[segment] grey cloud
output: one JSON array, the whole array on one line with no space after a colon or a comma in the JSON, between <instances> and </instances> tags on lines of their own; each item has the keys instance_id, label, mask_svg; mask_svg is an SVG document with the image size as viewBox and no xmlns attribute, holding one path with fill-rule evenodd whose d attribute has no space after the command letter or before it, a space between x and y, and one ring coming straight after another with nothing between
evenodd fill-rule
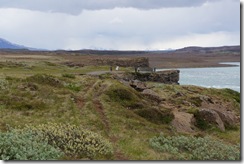
<instances>
[{"instance_id":1,"label":"grey cloud","mask_svg":"<svg viewBox=\"0 0 244 164\"><path fill-rule=\"evenodd\" d=\"M13 8L17 8L33 10L44 11L57 12L61 12L71 14L78 14L84 10L84 9L88 10L92 10L111 9L118 7L122 8L133 7L131 8L146 9L154 9L172 7L187 7L198 6L203 4L209 0L61 0L7 0L0 0L0 6L1 8L8 7ZM211 2L213 1L217 1L215 0L211 0Z\"/></svg>"}]
</instances>

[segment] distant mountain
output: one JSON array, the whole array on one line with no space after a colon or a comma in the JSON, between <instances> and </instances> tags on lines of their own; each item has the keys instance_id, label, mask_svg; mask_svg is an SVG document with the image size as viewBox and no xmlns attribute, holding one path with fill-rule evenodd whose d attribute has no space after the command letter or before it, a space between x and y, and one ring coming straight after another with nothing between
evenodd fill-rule
<instances>
[{"instance_id":1,"label":"distant mountain","mask_svg":"<svg viewBox=\"0 0 244 164\"><path fill-rule=\"evenodd\" d=\"M174 52L179 53L217 53L215 52L222 53L240 53L241 49L240 46L229 46L213 47L204 47L190 46L192 47L187 47L180 49L178 49Z\"/></svg>"},{"instance_id":2,"label":"distant mountain","mask_svg":"<svg viewBox=\"0 0 244 164\"><path fill-rule=\"evenodd\" d=\"M4 39L0 38L0 49L16 49L14 50L21 49L30 49L30 48L20 45L15 44L8 41Z\"/></svg>"}]
</instances>

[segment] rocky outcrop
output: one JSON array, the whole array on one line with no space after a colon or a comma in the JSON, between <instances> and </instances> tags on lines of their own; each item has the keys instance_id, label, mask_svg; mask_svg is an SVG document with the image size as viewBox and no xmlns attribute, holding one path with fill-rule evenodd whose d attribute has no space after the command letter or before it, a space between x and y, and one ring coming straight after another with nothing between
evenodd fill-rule
<instances>
[{"instance_id":1,"label":"rocky outcrop","mask_svg":"<svg viewBox=\"0 0 244 164\"><path fill-rule=\"evenodd\" d=\"M200 119L208 124L213 124L217 126L220 130L225 131L225 127L224 124L219 115L216 111L208 109L200 109L198 113L198 115L196 119L200 120L198 119Z\"/></svg>"},{"instance_id":2,"label":"rocky outcrop","mask_svg":"<svg viewBox=\"0 0 244 164\"><path fill-rule=\"evenodd\" d=\"M145 89L149 89L148 88L145 83L138 80L131 80L129 84L131 87L140 92L144 91Z\"/></svg>"},{"instance_id":3,"label":"rocky outcrop","mask_svg":"<svg viewBox=\"0 0 244 164\"><path fill-rule=\"evenodd\" d=\"M234 113L230 111L226 111L214 110L219 116L225 125L226 126L230 126L234 125L238 122L238 118Z\"/></svg>"},{"instance_id":4,"label":"rocky outcrop","mask_svg":"<svg viewBox=\"0 0 244 164\"><path fill-rule=\"evenodd\" d=\"M164 71L149 73L135 73L133 74L135 79L142 81L161 82L159 83L170 84L179 84L179 75L180 71L178 70L166 70L168 71Z\"/></svg>"},{"instance_id":5,"label":"rocky outcrop","mask_svg":"<svg viewBox=\"0 0 244 164\"><path fill-rule=\"evenodd\" d=\"M155 102L159 103L164 100L164 99L160 97L160 95L155 92L151 89L146 89L144 90L143 90L142 94L151 100L153 100Z\"/></svg>"},{"instance_id":6,"label":"rocky outcrop","mask_svg":"<svg viewBox=\"0 0 244 164\"><path fill-rule=\"evenodd\" d=\"M179 70L169 70L167 71L156 72L150 73L145 73L131 72L127 73L123 72L118 72L112 73L112 78L116 79L122 83L126 85L131 87L140 92L144 91L146 89L151 89L147 87L145 82L157 82L167 84L179 84Z\"/></svg>"}]
</instances>

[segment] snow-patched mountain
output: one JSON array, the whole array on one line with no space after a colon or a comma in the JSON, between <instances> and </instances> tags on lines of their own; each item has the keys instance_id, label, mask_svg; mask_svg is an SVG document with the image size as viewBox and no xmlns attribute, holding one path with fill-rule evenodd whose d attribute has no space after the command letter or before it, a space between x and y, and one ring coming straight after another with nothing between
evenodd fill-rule
<instances>
[{"instance_id":1,"label":"snow-patched mountain","mask_svg":"<svg viewBox=\"0 0 244 164\"><path fill-rule=\"evenodd\" d=\"M29 48L24 46L15 44L8 41L4 39L0 38L0 49L29 49Z\"/></svg>"}]
</instances>

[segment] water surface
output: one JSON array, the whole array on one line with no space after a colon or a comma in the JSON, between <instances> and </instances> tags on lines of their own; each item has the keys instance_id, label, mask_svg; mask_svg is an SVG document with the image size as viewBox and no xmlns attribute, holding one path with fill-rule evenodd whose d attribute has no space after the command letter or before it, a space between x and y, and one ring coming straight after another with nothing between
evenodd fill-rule
<instances>
[{"instance_id":1,"label":"water surface","mask_svg":"<svg viewBox=\"0 0 244 164\"><path fill-rule=\"evenodd\" d=\"M218 67L198 68L180 68L180 79L179 83L182 85L194 85L201 86L209 88L227 88L240 92L240 62L228 62L220 64L231 64L236 66L228 67ZM166 69L157 69L157 71L164 70Z\"/></svg>"}]
</instances>

